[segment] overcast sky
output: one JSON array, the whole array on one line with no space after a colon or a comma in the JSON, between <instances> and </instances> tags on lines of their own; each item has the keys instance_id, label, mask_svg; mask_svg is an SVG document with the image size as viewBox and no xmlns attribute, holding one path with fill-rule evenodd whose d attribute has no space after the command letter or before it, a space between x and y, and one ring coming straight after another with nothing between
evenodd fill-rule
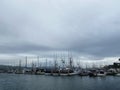
<instances>
[{"instance_id":1,"label":"overcast sky","mask_svg":"<svg viewBox=\"0 0 120 90\"><path fill-rule=\"evenodd\" d=\"M89 60L92 56L92 58L96 59L115 57L119 57L120 55L120 0L0 0L0 54L1 56L8 55L39 55L43 53L48 55L52 52L61 52L69 50L73 53L82 57L88 57Z\"/></svg>"}]
</instances>

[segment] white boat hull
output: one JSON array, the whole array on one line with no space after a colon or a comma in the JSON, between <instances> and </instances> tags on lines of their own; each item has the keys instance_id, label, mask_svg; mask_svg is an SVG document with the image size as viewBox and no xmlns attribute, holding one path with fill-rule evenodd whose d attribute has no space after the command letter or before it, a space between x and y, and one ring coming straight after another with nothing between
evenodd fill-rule
<instances>
[{"instance_id":1,"label":"white boat hull","mask_svg":"<svg viewBox=\"0 0 120 90\"><path fill-rule=\"evenodd\" d=\"M102 77L106 76L106 74L97 74L98 77Z\"/></svg>"}]
</instances>

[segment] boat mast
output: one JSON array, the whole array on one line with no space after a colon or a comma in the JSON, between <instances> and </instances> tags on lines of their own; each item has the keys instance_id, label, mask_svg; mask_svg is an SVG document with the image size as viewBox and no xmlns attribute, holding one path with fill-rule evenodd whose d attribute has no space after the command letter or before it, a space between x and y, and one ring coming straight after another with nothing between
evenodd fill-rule
<instances>
[{"instance_id":1,"label":"boat mast","mask_svg":"<svg viewBox=\"0 0 120 90\"><path fill-rule=\"evenodd\" d=\"M46 65L45 66L47 70L47 65L48 67L47 62L47 57L46 60Z\"/></svg>"},{"instance_id":2,"label":"boat mast","mask_svg":"<svg viewBox=\"0 0 120 90\"><path fill-rule=\"evenodd\" d=\"M65 67L65 61L61 53L61 58L62 66L63 70Z\"/></svg>"},{"instance_id":3,"label":"boat mast","mask_svg":"<svg viewBox=\"0 0 120 90\"><path fill-rule=\"evenodd\" d=\"M70 57L68 52L69 64L70 69L74 68L73 67L73 60L72 53L71 53Z\"/></svg>"},{"instance_id":4,"label":"boat mast","mask_svg":"<svg viewBox=\"0 0 120 90\"><path fill-rule=\"evenodd\" d=\"M58 66L57 61L57 53L54 58L54 65L55 71L57 68L57 64Z\"/></svg>"},{"instance_id":5,"label":"boat mast","mask_svg":"<svg viewBox=\"0 0 120 90\"><path fill-rule=\"evenodd\" d=\"M38 65L38 69L40 67L39 62L39 56L37 56Z\"/></svg>"},{"instance_id":6,"label":"boat mast","mask_svg":"<svg viewBox=\"0 0 120 90\"><path fill-rule=\"evenodd\" d=\"M27 68L27 56L24 58L26 58L25 61L26 59L25 64L25 68Z\"/></svg>"},{"instance_id":7,"label":"boat mast","mask_svg":"<svg viewBox=\"0 0 120 90\"><path fill-rule=\"evenodd\" d=\"M21 60L19 60L19 74L21 71Z\"/></svg>"}]
</instances>

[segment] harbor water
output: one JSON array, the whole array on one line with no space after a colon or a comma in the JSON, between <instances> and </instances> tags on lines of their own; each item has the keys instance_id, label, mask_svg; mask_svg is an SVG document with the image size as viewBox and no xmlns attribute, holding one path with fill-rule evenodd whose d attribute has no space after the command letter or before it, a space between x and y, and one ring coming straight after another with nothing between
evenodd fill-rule
<instances>
[{"instance_id":1,"label":"harbor water","mask_svg":"<svg viewBox=\"0 0 120 90\"><path fill-rule=\"evenodd\" d=\"M59 77L57 76L55 77L51 76L30 75L11 74L0 74L0 90L120 90L120 77L113 76L99 77L93 77L95 78L90 77L86 77L74 76L70 77L64 76Z\"/></svg>"}]
</instances>

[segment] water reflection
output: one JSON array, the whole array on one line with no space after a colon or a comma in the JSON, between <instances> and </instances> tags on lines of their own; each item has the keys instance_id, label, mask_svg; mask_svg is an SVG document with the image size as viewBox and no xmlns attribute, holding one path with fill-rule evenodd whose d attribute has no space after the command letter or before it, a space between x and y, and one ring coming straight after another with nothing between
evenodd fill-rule
<instances>
[{"instance_id":1,"label":"water reflection","mask_svg":"<svg viewBox=\"0 0 120 90\"><path fill-rule=\"evenodd\" d=\"M22 75L6 74L0 74L0 90L108 90L106 89L113 90L120 89L120 84L119 86L120 80L120 78L118 77L114 77L110 76L106 77L94 77L96 78L84 77L75 76L73 77L58 77L46 76L26 75Z\"/></svg>"}]
</instances>

